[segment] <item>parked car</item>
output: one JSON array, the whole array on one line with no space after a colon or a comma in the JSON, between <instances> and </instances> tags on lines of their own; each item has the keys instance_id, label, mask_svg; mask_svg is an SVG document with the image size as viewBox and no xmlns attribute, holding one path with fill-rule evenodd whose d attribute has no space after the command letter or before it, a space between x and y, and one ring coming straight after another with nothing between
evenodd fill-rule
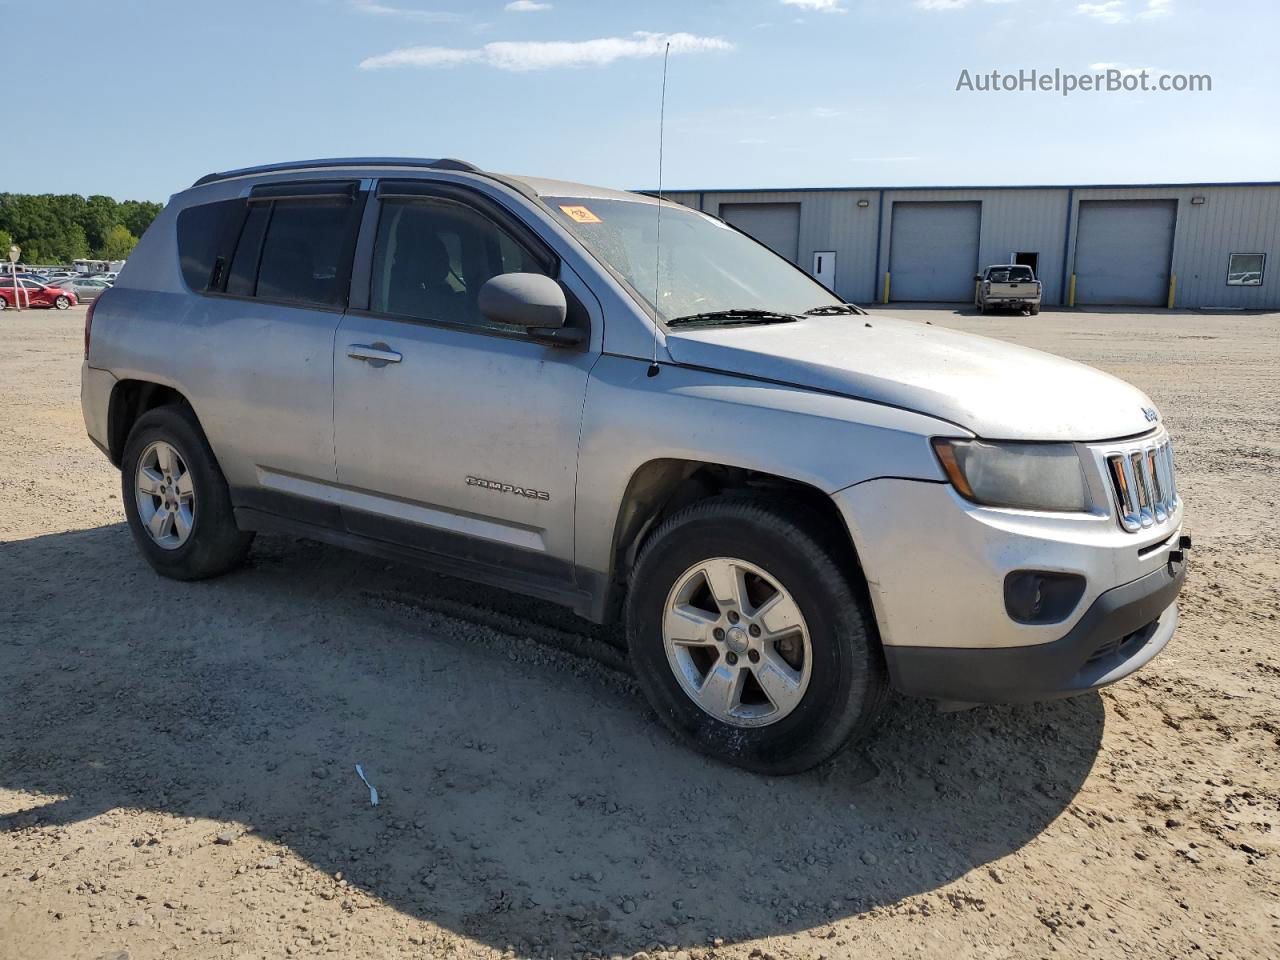
<instances>
[{"instance_id":1,"label":"parked car","mask_svg":"<svg viewBox=\"0 0 1280 960\"><path fill-rule=\"evenodd\" d=\"M457 161L310 161L210 175L174 197L143 237L115 287L89 306L81 392L87 433L120 470L124 507L136 546L156 572L182 581L215 576L241 563L257 530L298 534L556 601L595 621L624 620L630 662L657 716L696 749L753 770L782 775L811 767L871 730L889 688L955 705L1034 700L1088 692L1129 675L1160 653L1174 633L1188 547L1169 437L1151 400L1127 382L1057 356L847 305L781 257L713 216L664 203L658 252L657 199L560 181L491 174Z\"/></svg>"},{"instance_id":2,"label":"parked car","mask_svg":"<svg viewBox=\"0 0 1280 960\"><path fill-rule=\"evenodd\" d=\"M111 283L95 278L75 278L58 284L64 289L70 290L80 302L89 302L95 300L104 291L111 288Z\"/></svg>"},{"instance_id":3,"label":"parked car","mask_svg":"<svg viewBox=\"0 0 1280 960\"><path fill-rule=\"evenodd\" d=\"M993 308L1028 311L1030 315L1039 315L1041 306L1041 283L1036 279L1030 266L1005 264L988 266L984 272L976 275L975 305L982 314Z\"/></svg>"},{"instance_id":4,"label":"parked car","mask_svg":"<svg viewBox=\"0 0 1280 960\"><path fill-rule=\"evenodd\" d=\"M20 303L21 307L67 309L78 302L74 293L60 286L51 285L20 277L17 282L22 288ZM0 277L0 310L19 305L19 297L12 278Z\"/></svg>"},{"instance_id":5,"label":"parked car","mask_svg":"<svg viewBox=\"0 0 1280 960\"><path fill-rule=\"evenodd\" d=\"M90 276L90 279L98 280L113 284L116 280L118 276L118 272L111 272L107 272L95 273Z\"/></svg>"}]
</instances>

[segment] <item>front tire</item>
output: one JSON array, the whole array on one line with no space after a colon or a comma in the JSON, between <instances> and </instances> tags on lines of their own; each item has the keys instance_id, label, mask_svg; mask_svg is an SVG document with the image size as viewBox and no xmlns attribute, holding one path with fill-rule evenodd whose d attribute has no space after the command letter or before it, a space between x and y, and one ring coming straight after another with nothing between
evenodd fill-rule
<instances>
[{"instance_id":1,"label":"front tire","mask_svg":"<svg viewBox=\"0 0 1280 960\"><path fill-rule=\"evenodd\" d=\"M797 773L819 764L871 729L887 691L883 658L867 604L824 543L821 521L808 513L744 496L723 496L697 503L670 517L651 537L636 563L628 599L627 628L630 659L642 689L661 720L692 747L723 761L770 776Z\"/></svg>"},{"instance_id":2,"label":"front tire","mask_svg":"<svg viewBox=\"0 0 1280 960\"><path fill-rule=\"evenodd\" d=\"M236 524L226 481L192 411L183 404L156 408L140 416L129 434L122 460L122 493L126 515L133 538L151 567L163 576L184 581L213 577L231 570L243 561L254 535L240 530Z\"/></svg>"},{"instance_id":3,"label":"front tire","mask_svg":"<svg viewBox=\"0 0 1280 960\"><path fill-rule=\"evenodd\" d=\"M64 296L60 296L55 299L54 305L57 310L61 311L69 309L70 305L70 299Z\"/></svg>"},{"instance_id":4,"label":"front tire","mask_svg":"<svg viewBox=\"0 0 1280 960\"><path fill-rule=\"evenodd\" d=\"M8 308L9 304L7 300L4 296L0 296L0 311L4 310Z\"/></svg>"}]
</instances>

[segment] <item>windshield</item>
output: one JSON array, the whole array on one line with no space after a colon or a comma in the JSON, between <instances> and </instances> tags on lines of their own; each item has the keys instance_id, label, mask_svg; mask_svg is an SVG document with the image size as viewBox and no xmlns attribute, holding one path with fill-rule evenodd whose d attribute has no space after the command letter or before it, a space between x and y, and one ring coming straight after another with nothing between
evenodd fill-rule
<instances>
[{"instance_id":1,"label":"windshield","mask_svg":"<svg viewBox=\"0 0 1280 960\"><path fill-rule=\"evenodd\" d=\"M662 207L660 285L656 285L657 251L657 204L625 200L564 197L544 197L554 214L592 253L623 277L643 300L666 322L679 318L729 311L764 311L774 314L798 314L820 307L839 306L841 301L783 258L716 219L668 201ZM659 303L653 303L656 288Z\"/></svg>"}]
</instances>

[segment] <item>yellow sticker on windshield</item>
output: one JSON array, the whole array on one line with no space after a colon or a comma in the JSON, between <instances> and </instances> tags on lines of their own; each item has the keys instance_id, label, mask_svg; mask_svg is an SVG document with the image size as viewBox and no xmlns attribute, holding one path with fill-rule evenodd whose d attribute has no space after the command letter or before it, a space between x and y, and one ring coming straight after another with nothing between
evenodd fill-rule
<instances>
[{"instance_id":1,"label":"yellow sticker on windshield","mask_svg":"<svg viewBox=\"0 0 1280 960\"><path fill-rule=\"evenodd\" d=\"M603 222L590 209L585 206L576 205L560 205L560 209L570 218L576 222L592 224Z\"/></svg>"}]
</instances>

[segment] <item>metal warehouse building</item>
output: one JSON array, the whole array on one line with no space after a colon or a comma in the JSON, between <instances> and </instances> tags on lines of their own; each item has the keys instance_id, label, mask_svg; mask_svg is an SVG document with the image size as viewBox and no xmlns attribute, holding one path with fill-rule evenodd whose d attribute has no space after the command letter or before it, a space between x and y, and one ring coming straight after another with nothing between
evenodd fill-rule
<instances>
[{"instance_id":1,"label":"metal warehouse building","mask_svg":"<svg viewBox=\"0 0 1280 960\"><path fill-rule=\"evenodd\" d=\"M1045 304L1280 309L1280 281L1272 255L1280 250L1280 182L1148 185L906 188L820 188L737 191L670 191L668 198L722 217L812 273L849 302L964 302L974 298L974 274L990 263L1029 263L1042 281Z\"/></svg>"}]
</instances>

